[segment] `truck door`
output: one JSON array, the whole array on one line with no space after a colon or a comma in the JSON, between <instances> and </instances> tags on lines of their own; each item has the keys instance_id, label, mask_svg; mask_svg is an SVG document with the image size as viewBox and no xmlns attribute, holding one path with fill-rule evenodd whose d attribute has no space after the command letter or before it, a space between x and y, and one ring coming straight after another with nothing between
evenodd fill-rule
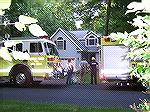
<instances>
[{"instance_id":1,"label":"truck door","mask_svg":"<svg viewBox=\"0 0 150 112\"><path fill-rule=\"evenodd\" d=\"M128 51L128 48L124 46L119 46L119 45L117 46L114 45L110 46L103 46L102 61L103 67L102 71L107 79L125 79L127 78L129 74L128 75L129 65L129 60L125 59L125 56Z\"/></svg>"},{"instance_id":2,"label":"truck door","mask_svg":"<svg viewBox=\"0 0 150 112\"><path fill-rule=\"evenodd\" d=\"M33 71L33 72L37 73L38 72L43 72L41 70L46 68L46 64L44 63L46 63L45 59L45 55L46 55L44 50L44 46L43 46L42 42L34 41L36 42L29 42L29 49L30 59L29 64L31 67Z\"/></svg>"}]
</instances>

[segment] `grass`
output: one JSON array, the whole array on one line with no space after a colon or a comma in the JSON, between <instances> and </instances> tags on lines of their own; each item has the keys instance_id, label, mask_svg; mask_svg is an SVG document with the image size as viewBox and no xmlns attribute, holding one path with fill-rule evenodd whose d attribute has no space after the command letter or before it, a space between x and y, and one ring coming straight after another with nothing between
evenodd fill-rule
<instances>
[{"instance_id":1,"label":"grass","mask_svg":"<svg viewBox=\"0 0 150 112\"><path fill-rule=\"evenodd\" d=\"M25 102L21 101L10 101L12 100L4 101L0 100L0 112L134 112L134 111L130 109L116 108L99 108L81 107L72 105L56 104L40 103Z\"/></svg>"},{"instance_id":2,"label":"grass","mask_svg":"<svg viewBox=\"0 0 150 112\"><path fill-rule=\"evenodd\" d=\"M91 76L90 72L86 72L83 77L83 82L87 84L89 84L91 81ZM76 75L79 77L80 72L78 71L77 70ZM98 78L97 79L98 81Z\"/></svg>"}]
</instances>

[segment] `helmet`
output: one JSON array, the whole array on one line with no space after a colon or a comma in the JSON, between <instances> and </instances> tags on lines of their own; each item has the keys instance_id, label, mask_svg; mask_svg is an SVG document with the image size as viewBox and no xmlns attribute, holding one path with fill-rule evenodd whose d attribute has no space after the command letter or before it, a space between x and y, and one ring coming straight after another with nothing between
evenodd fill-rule
<instances>
[{"instance_id":1,"label":"helmet","mask_svg":"<svg viewBox=\"0 0 150 112\"><path fill-rule=\"evenodd\" d=\"M94 58L93 56L91 60L95 60L95 56Z\"/></svg>"}]
</instances>

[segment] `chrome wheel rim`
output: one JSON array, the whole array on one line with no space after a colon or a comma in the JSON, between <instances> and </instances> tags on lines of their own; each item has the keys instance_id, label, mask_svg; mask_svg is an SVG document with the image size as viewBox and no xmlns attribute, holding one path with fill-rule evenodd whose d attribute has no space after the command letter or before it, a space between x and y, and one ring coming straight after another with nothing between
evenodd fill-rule
<instances>
[{"instance_id":1,"label":"chrome wheel rim","mask_svg":"<svg viewBox=\"0 0 150 112\"><path fill-rule=\"evenodd\" d=\"M21 73L19 73L18 75L17 73L16 79L16 83L21 85L22 84L24 83L26 79L25 74Z\"/></svg>"}]
</instances>

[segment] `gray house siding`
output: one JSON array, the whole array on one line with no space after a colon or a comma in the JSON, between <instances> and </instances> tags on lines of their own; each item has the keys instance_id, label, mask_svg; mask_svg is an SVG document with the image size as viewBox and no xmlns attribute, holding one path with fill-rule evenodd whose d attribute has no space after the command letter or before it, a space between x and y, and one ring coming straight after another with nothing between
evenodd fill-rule
<instances>
[{"instance_id":1,"label":"gray house siding","mask_svg":"<svg viewBox=\"0 0 150 112\"><path fill-rule=\"evenodd\" d=\"M68 39L64 33L59 31L54 37L53 39L52 37L52 41L56 41L58 37L62 37L66 42L66 50L58 50L60 58L62 59L62 64L65 69L65 65L67 62L67 58L72 58L72 60L76 71L79 67L78 63L79 65L79 57L80 59L79 55L80 56L78 52L77 51L76 47L70 39Z\"/></svg>"},{"instance_id":2,"label":"gray house siding","mask_svg":"<svg viewBox=\"0 0 150 112\"><path fill-rule=\"evenodd\" d=\"M96 42L97 42L97 44L100 37L101 36L91 31L84 30L82 31L70 31L64 30L60 28L49 38L53 41L57 41L58 36L59 37L62 37L66 44L64 45L66 45L66 49L64 50L58 50L60 57L62 60L62 64L65 69L67 61L68 58L72 58L75 69L76 70L80 69L79 68L79 64L82 59L85 58L88 60L86 61L90 61L93 56L95 57L97 62L99 62L100 57L99 54L99 47L98 49ZM90 36L92 36L96 39L94 40L98 39L95 41L95 45L87 45L87 38L88 40Z\"/></svg>"}]
</instances>

